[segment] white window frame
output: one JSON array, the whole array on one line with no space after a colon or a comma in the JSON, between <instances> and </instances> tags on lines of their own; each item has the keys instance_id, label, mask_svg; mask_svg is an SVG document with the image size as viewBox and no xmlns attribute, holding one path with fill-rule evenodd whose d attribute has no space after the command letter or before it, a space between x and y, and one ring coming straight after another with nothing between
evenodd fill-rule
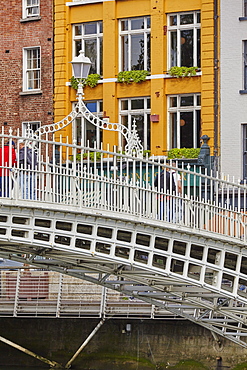
<instances>
[{"instance_id":1,"label":"white window frame","mask_svg":"<svg viewBox=\"0 0 247 370\"><path fill-rule=\"evenodd\" d=\"M132 116L139 115L145 116L144 117L144 128L143 126L144 134L144 142L142 142L142 143L144 150L146 150L150 149L151 144L148 140L148 129L149 131L149 135L151 135L150 119L151 109L147 107L149 106L151 102L150 97L134 97L130 98L127 98L119 99L119 120L123 125L122 118L127 116L128 125L128 129L131 130L133 129L133 125ZM143 99L144 101L144 108L142 109L131 109L131 103L133 100L137 100L139 99ZM119 134L119 147L123 149L124 151L123 138L121 134ZM122 109L122 103L123 101L127 101L128 109Z\"/></svg>"},{"instance_id":2,"label":"white window frame","mask_svg":"<svg viewBox=\"0 0 247 370\"><path fill-rule=\"evenodd\" d=\"M73 141L74 141L79 145L87 146L88 144L86 141L86 120L83 116L79 115L78 116L74 122L72 128L72 133ZM103 116L103 101L101 100L89 100L84 102L86 106L89 103L96 103L96 112L92 112L96 117L102 118ZM96 126L95 125L96 135L96 148L100 149L101 145L101 133L102 129L100 127ZM77 132L76 125L76 120L80 120L81 130L81 134L82 136L80 142L78 142ZM73 108L75 107L76 103L73 103ZM102 110L100 109L102 106Z\"/></svg>"},{"instance_id":3,"label":"white window frame","mask_svg":"<svg viewBox=\"0 0 247 370\"><path fill-rule=\"evenodd\" d=\"M173 66L171 62L171 33L175 31L177 31L177 55L176 53L177 62L174 66L182 67L181 66L181 42L179 42L181 39L181 32L185 30L193 30L193 65L194 67L198 66L199 62L197 52L197 30L202 28L201 27L201 23L197 23L198 15L200 15L200 11L189 11L191 12L173 13L169 13L167 17L168 31L168 70ZM186 15L190 15L188 14L193 14L193 23L187 24L180 24L180 17ZM176 16L177 18L177 25L170 25L171 17L175 17Z\"/></svg>"},{"instance_id":4,"label":"white window frame","mask_svg":"<svg viewBox=\"0 0 247 370\"><path fill-rule=\"evenodd\" d=\"M144 36L144 70L150 70L150 69L147 64L148 59L147 46L148 37L151 33L151 25L149 28L147 25L147 21L149 18L151 23L151 21L150 16L146 16L142 17L135 17L131 18L119 19L119 46L120 44L119 51L119 71L130 71L131 69L131 36L134 35L143 34ZM124 68L124 63L122 53L122 41L124 36L128 36L128 64L127 68ZM131 29L131 21L139 18L143 18L144 20L144 28L138 29ZM121 31L121 22L125 20L128 24L128 29L123 31L122 29ZM151 50L150 52L149 59L151 65ZM150 38L150 44L151 42L151 36Z\"/></svg>"},{"instance_id":5,"label":"white window frame","mask_svg":"<svg viewBox=\"0 0 247 370\"><path fill-rule=\"evenodd\" d=\"M23 91L40 91L41 89L41 48L38 46L34 47L23 48ZM39 63L38 67L36 66L31 67L33 68L28 68L28 62L27 60L29 51L37 51L39 52L38 65ZM34 81L34 77L32 80L29 75L35 74L33 73L38 73L38 77L37 82L38 80L38 86L37 88L33 88L31 82Z\"/></svg>"},{"instance_id":6,"label":"white window frame","mask_svg":"<svg viewBox=\"0 0 247 370\"><path fill-rule=\"evenodd\" d=\"M41 126L41 122L39 121L26 121L22 122L22 135L23 137L28 136L29 133L33 133Z\"/></svg>"},{"instance_id":7,"label":"white window frame","mask_svg":"<svg viewBox=\"0 0 247 370\"><path fill-rule=\"evenodd\" d=\"M76 24L73 25L73 56L78 56L79 54L76 49L76 42L80 41L81 43L81 49L85 54L85 56L87 56L85 50L85 41L88 40L97 38L96 39L97 57L96 64L96 73L102 76L103 72L102 70L101 72L101 64L103 70L103 65L102 65L100 47L102 44L102 59L103 57L103 32L100 32L101 25L101 23L103 28L103 22L101 21L96 21L94 22L87 22ZM96 23L97 32L95 33L89 34L85 34L85 25L86 25L90 23ZM75 34L75 30L78 26L82 28L82 32L80 36ZM89 73L93 73L91 72L89 71Z\"/></svg>"},{"instance_id":8,"label":"white window frame","mask_svg":"<svg viewBox=\"0 0 247 370\"><path fill-rule=\"evenodd\" d=\"M243 83L244 87L244 90L247 90L247 40L244 40L243 43L243 67L244 79Z\"/></svg>"},{"instance_id":9,"label":"white window frame","mask_svg":"<svg viewBox=\"0 0 247 370\"><path fill-rule=\"evenodd\" d=\"M180 116L182 112L193 112L193 146L194 148L198 148L197 141L198 143L198 135L201 134L197 132L197 125L198 127L197 118L197 111L201 111L201 105L200 105L196 102L201 98L201 94L182 94L180 95L171 95L167 96L168 102L167 100L168 112L168 120L167 118L168 126L168 150L172 149L173 148L180 148L180 142L181 144L180 135ZM172 126L171 113L177 113L177 145L173 147L172 138ZM193 96L193 105L183 106L181 106L181 98L186 97L191 97L189 96ZM171 99L169 98L177 98L177 106L173 108L170 104Z\"/></svg>"},{"instance_id":10,"label":"white window frame","mask_svg":"<svg viewBox=\"0 0 247 370\"><path fill-rule=\"evenodd\" d=\"M22 4L23 12L23 19L28 18L39 17L40 15L40 0L23 0ZM35 13L35 8L38 11L36 12Z\"/></svg>"}]
</instances>

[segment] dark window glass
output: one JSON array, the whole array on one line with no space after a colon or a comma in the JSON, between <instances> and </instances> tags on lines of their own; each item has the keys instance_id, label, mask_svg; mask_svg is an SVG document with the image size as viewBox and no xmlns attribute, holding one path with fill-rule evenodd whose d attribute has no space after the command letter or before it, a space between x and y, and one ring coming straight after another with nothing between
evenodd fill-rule
<instances>
[{"instance_id":1,"label":"dark window glass","mask_svg":"<svg viewBox=\"0 0 247 370\"><path fill-rule=\"evenodd\" d=\"M131 20L131 30L143 29L144 27L144 18L135 18Z\"/></svg>"},{"instance_id":2,"label":"dark window glass","mask_svg":"<svg viewBox=\"0 0 247 370\"><path fill-rule=\"evenodd\" d=\"M247 179L247 125L243 125L243 178L246 179Z\"/></svg>"},{"instance_id":3,"label":"dark window glass","mask_svg":"<svg viewBox=\"0 0 247 370\"><path fill-rule=\"evenodd\" d=\"M244 89L247 90L247 41L244 41Z\"/></svg>"},{"instance_id":4,"label":"dark window glass","mask_svg":"<svg viewBox=\"0 0 247 370\"><path fill-rule=\"evenodd\" d=\"M181 15L180 18L180 24L183 25L188 24L192 24L193 22L193 14L187 14L185 15Z\"/></svg>"},{"instance_id":5,"label":"dark window glass","mask_svg":"<svg viewBox=\"0 0 247 370\"><path fill-rule=\"evenodd\" d=\"M132 100L131 101L131 110L138 109L144 109L144 100L142 99L134 99Z\"/></svg>"},{"instance_id":6,"label":"dark window glass","mask_svg":"<svg viewBox=\"0 0 247 370\"><path fill-rule=\"evenodd\" d=\"M96 34L97 32L97 22L91 22L89 23L85 23L84 28L84 34L87 35L92 34Z\"/></svg>"},{"instance_id":7,"label":"dark window glass","mask_svg":"<svg viewBox=\"0 0 247 370\"><path fill-rule=\"evenodd\" d=\"M193 65L193 30L185 30L181 31L181 66L192 67Z\"/></svg>"}]
</instances>

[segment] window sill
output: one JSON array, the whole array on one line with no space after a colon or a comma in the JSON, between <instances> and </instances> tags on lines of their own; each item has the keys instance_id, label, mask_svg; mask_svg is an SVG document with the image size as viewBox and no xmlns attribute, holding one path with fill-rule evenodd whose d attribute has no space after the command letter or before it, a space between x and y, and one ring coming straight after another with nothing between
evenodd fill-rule
<instances>
[{"instance_id":1,"label":"window sill","mask_svg":"<svg viewBox=\"0 0 247 370\"><path fill-rule=\"evenodd\" d=\"M247 90L239 90L239 94L247 94Z\"/></svg>"},{"instance_id":2,"label":"window sill","mask_svg":"<svg viewBox=\"0 0 247 370\"><path fill-rule=\"evenodd\" d=\"M36 16L34 17L29 17L21 19L20 18L20 23L23 23L33 21L37 21L41 20L41 17L40 16Z\"/></svg>"},{"instance_id":3,"label":"window sill","mask_svg":"<svg viewBox=\"0 0 247 370\"><path fill-rule=\"evenodd\" d=\"M18 94L22 96L29 95L41 95L43 93L42 90L29 90L27 91L23 91Z\"/></svg>"}]
</instances>

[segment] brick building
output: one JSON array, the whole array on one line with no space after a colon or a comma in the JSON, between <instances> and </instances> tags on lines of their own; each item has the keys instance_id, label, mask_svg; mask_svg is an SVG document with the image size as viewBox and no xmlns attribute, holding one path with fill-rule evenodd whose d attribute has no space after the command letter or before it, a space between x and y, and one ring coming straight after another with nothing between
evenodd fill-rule
<instances>
[{"instance_id":1,"label":"brick building","mask_svg":"<svg viewBox=\"0 0 247 370\"><path fill-rule=\"evenodd\" d=\"M23 133L29 124L34 130L40 125L52 123L53 117L53 9L52 0L41 1L39 0L12 0L1 5L0 10L0 83L1 87L0 102L0 125L9 128L13 128L15 134L18 127Z\"/></svg>"}]
</instances>

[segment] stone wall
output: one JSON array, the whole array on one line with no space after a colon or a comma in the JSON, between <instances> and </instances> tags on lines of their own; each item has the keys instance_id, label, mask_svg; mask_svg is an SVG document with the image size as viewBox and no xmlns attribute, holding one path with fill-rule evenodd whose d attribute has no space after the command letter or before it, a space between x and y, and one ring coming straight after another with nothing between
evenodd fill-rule
<instances>
[{"instance_id":1,"label":"stone wall","mask_svg":"<svg viewBox=\"0 0 247 370\"><path fill-rule=\"evenodd\" d=\"M217 357L222 357L222 365L232 368L237 364L247 360L246 350L223 338L221 347L217 344L209 331L199 326L183 320L115 320L107 320L90 342L73 363L73 369L86 369L109 370L122 369L129 370L137 368L136 360L139 360L138 369L165 369L168 364L175 365L180 361L192 359L201 363L210 369L216 369ZM42 356L65 365L96 326L99 320L95 319L42 319L0 318L0 325L1 329L0 335ZM44 366L41 362L5 344L0 341L0 351L1 365L36 366ZM131 331L127 331L126 324L131 324Z\"/></svg>"}]
</instances>

